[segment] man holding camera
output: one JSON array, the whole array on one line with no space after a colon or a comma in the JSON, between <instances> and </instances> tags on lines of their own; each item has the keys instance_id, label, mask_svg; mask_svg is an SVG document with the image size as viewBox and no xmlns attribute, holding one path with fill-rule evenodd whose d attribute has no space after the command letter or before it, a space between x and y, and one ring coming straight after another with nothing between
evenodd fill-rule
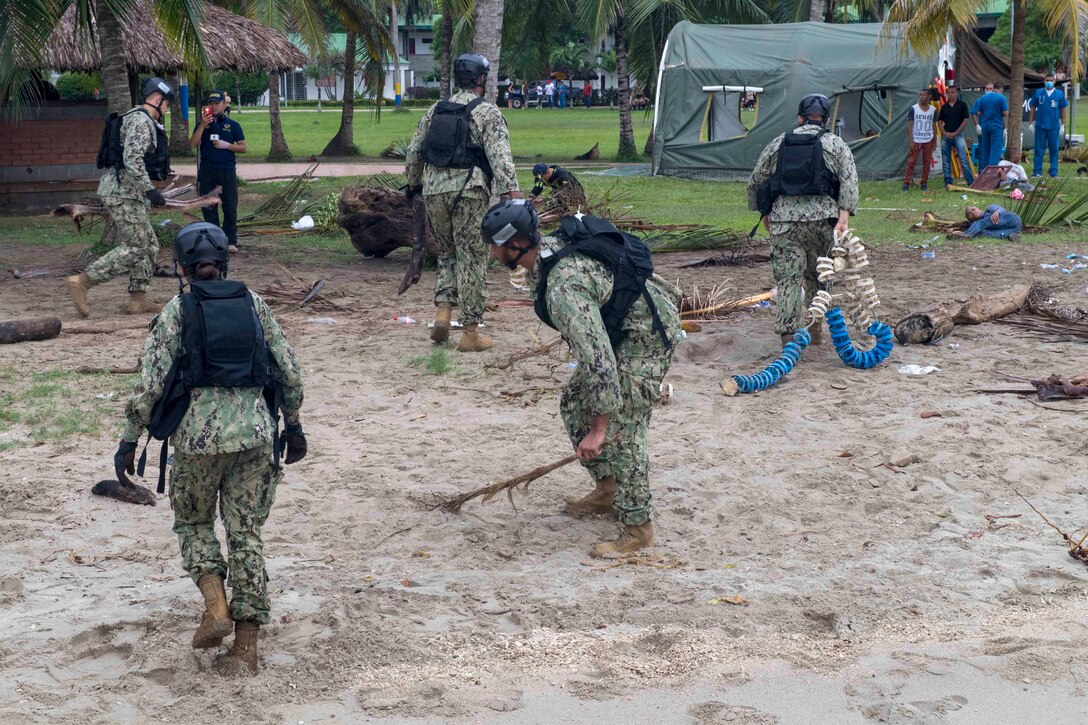
<instances>
[{"instance_id":1,"label":"man holding camera","mask_svg":"<svg viewBox=\"0 0 1088 725\"><path fill-rule=\"evenodd\" d=\"M237 252L237 198L236 153L246 153L247 148L242 127L226 113L229 100L224 91L214 90L207 94L200 121L190 140L190 148L199 148L198 179L198 191L201 195L209 193L217 187L221 187L221 204L223 211L223 221L220 225L218 206L204 207L202 211L205 221L221 227L227 236L231 252Z\"/></svg>"}]
</instances>

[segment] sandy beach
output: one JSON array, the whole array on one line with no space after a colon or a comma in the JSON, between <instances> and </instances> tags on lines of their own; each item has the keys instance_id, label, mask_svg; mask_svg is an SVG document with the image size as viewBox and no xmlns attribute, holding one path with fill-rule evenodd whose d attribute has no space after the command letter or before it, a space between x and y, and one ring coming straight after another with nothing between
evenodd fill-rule
<instances>
[{"instance_id":1,"label":"sandy beach","mask_svg":"<svg viewBox=\"0 0 1088 725\"><path fill-rule=\"evenodd\" d=\"M485 319L496 349L480 355L452 355L453 370L434 376L414 360L429 353L432 272L400 299L393 297L407 259L402 251L383 259L292 266L298 277L328 280L327 295L353 311L275 310L304 366L309 457L288 469L264 533L275 621L261 631L262 670L256 678L227 679L209 670L217 651L195 652L188 644L203 607L198 591L181 568L168 500L146 508L90 495L92 484L109 477L129 387L121 377L66 378L71 404L102 412L101 432L0 451L0 721L7 723L611 723L1046 723L1088 713L1088 570L1014 492L1018 490L1070 534L1088 527L1085 404L976 393L977 388L1013 387L995 372L1034 378L1087 371L1084 343L1046 343L1006 324L964 327L934 346L896 347L888 362L868 372L846 368L829 345L809 349L785 382L766 392L727 399L716 385L726 374L757 372L781 351L769 308L743 310L688 337L669 376L674 398L655 412L651 435L657 550L637 565L591 561L588 548L617 531L614 521L565 517L562 502L589 490L589 477L576 465L561 469L514 495L451 514L435 508L445 497L527 471L571 453L558 413L559 388L570 373L564 348L500 372L483 366L554 335L523 308L502 308ZM885 320L891 322L928 304L1041 280L1063 304L1088 307L1088 276L1038 268L1088 250L1088 243L945 247L930 261L899 243L875 248L870 257ZM0 392L19 397L32 372L136 363L146 331L131 329L0 347ZM0 245L0 306L6 319L52 314L77 323L62 277L14 281L6 268L63 262L67 248ZM770 267L678 269L705 254L669 254L656 258L663 276L705 288L728 278L741 296L772 287ZM276 240L264 237L231 262L231 274L258 288L278 276ZM92 289L92 323L119 322L124 279ZM503 268L488 276L492 300L516 297ZM154 279L150 296L164 304L176 290L175 280ZM904 364L936 365L941 371L918 377L896 372ZM27 439L26 423L0 433L0 442ZM394 315L410 315L419 324L397 325Z\"/></svg>"}]
</instances>

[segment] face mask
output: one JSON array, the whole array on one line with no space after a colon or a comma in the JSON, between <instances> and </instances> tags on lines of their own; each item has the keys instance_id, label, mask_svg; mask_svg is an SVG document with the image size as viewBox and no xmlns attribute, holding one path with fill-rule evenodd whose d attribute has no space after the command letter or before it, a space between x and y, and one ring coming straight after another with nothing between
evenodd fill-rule
<instances>
[{"instance_id":1,"label":"face mask","mask_svg":"<svg viewBox=\"0 0 1088 725\"><path fill-rule=\"evenodd\" d=\"M1053 89L1055 85L1053 81L1046 81L1044 84L1046 89Z\"/></svg>"}]
</instances>

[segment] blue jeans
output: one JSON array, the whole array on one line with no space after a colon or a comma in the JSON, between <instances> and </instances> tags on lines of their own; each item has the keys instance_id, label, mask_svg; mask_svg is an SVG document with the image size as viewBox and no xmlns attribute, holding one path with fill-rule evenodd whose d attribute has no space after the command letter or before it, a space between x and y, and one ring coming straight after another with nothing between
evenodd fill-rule
<instances>
[{"instance_id":1,"label":"blue jeans","mask_svg":"<svg viewBox=\"0 0 1088 725\"><path fill-rule=\"evenodd\" d=\"M971 161L967 152L966 142L962 134L952 137L942 137L942 160L945 185L953 184L952 171L952 154L953 146L960 163L965 181L968 186L974 184L974 176Z\"/></svg>"},{"instance_id":2,"label":"blue jeans","mask_svg":"<svg viewBox=\"0 0 1088 725\"><path fill-rule=\"evenodd\" d=\"M1035 132L1035 142L1034 175L1041 175L1044 154L1048 149L1050 154L1049 174L1052 178L1058 176L1059 129L1042 129L1037 126Z\"/></svg>"},{"instance_id":3,"label":"blue jeans","mask_svg":"<svg viewBox=\"0 0 1088 725\"><path fill-rule=\"evenodd\" d=\"M547 104L549 108L555 108L554 95L548 95L546 96L547 100Z\"/></svg>"},{"instance_id":4,"label":"blue jeans","mask_svg":"<svg viewBox=\"0 0 1088 725\"><path fill-rule=\"evenodd\" d=\"M983 126L978 142L979 160L978 166L980 171L988 166L995 165L1000 161L1003 148L1003 126L997 125Z\"/></svg>"}]
</instances>

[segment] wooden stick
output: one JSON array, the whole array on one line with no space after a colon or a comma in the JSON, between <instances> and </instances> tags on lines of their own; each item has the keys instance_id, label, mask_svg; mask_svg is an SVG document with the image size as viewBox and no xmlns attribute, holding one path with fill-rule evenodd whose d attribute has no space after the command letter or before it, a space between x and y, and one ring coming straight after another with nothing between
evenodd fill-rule
<instances>
[{"instance_id":1,"label":"wooden stick","mask_svg":"<svg viewBox=\"0 0 1088 725\"><path fill-rule=\"evenodd\" d=\"M519 476L482 487L468 493L459 495L435 507L439 507L456 514L465 503L479 497L483 496L483 503L488 502L501 491L506 490L512 506L514 501L512 495L514 488L520 485L525 489L529 483L555 470L578 460L577 454L573 454L558 461L538 467L527 473ZM606 441L605 446L613 444L619 439L618 435Z\"/></svg>"},{"instance_id":2,"label":"wooden stick","mask_svg":"<svg viewBox=\"0 0 1088 725\"><path fill-rule=\"evenodd\" d=\"M682 312L681 317L687 319L700 314L705 314L738 309L756 304L761 301L770 300L774 295L774 291L754 295L736 300L732 300L701 309Z\"/></svg>"},{"instance_id":3,"label":"wooden stick","mask_svg":"<svg viewBox=\"0 0 1088 725\"><path fill-rule=\"evenodd\" d=\"M139 366L100 367L82 366L73 370L73 372L83 374L109 374L113 375L132 374L140 372Z\"/></svg>"},{"instance_id":4,"label":"wooden stick","mask_svg":"<svg viewBox=\"0 0 1088 725\"><path fill-rule=\"evenodd\" d=\"M1064 540L1071 545L1072 548L1077 548L1078 546L1071 537L1054 524L1048 518L1017 490L1013 489L1014 493L1019 497L1048 525L1061 535Z\"/></svg>"},{"instance_id":5,"label":"wooden stick","mask_svg":"<svg viewBox=\"0 0 1088 725\"><path fill-rule=\"evenodd\" d=\"M573 454L553 463L538 467L528 473L509 479L481 487L471 492L459 495L443 503L440 507L452 513L457 513L465 503L476 498L483 496L483 504L490 500L501 491L506 490L512 502L512 489L519 485L525 485L557 469L572 463L577 460L577 455Z\"/></svg>"},{"instance_id":6,"label":"wooden stick","mask_svg":"<svg viewBox=\"0 0 1088 725\"><path fill-rule=\"evenodd\" d=\"M62 329L62 333L69 334L109 334L124 330L147 329L148 325L148 321L144 320L139 322L125 322L120 324L108 326L82 325L65 325Z\"/></svg>"},{"instance_id":7,"label":"wooden stick","mask_svg":"<svg viewBox=\"0 0 1088 725\"><path fill-rule=\"evenodd\" d=\"M511 369L517 362L537 356L549 353L563 343L563 339L560 337L542 345L538 345L526 350L512 354L503 360L486 364L484 367L494 369Z\"/></svg>"}]
</instances>

